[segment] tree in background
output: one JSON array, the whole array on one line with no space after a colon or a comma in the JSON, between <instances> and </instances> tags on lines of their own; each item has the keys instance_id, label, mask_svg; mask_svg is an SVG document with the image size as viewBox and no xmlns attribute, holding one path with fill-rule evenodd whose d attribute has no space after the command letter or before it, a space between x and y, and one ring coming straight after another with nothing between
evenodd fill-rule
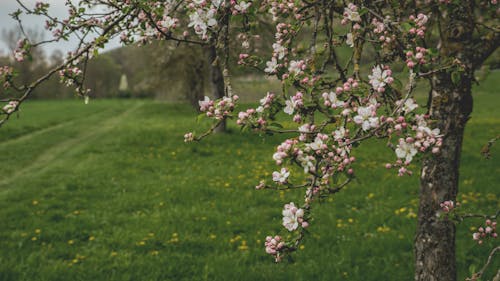
<instances>
[{"instance_id":1,"label":"tree in background","mask_svg":"<svg viewBox=\"0 0 500 281\"><path fill-rule=\"evenodd\" d=\"M462 1L455 0L395 1L298 1L292 0L230 1L219 0L157 1L138 0L116 1L98 1L84 0L77 6L68 1L69 18L62 21L49 16L46 3L40 2L31 8L18 1L21 7L13 16L17 20L24 13L44 16L55 41L67 39L70 34L78 34L82 38L78 47L62 64L30 84L21 86L14 83L12 68L2 68L3 85L13 91L3 110L4 123L45 79L58 72L64 84L73 85L81 96L89 94L83 83L88 60L95 56L110 39L119 36L123 44L142 43L163 40L202 46L210 57L211 83L224 90L224 96L214 100L204 97L199 109L215 122L205 134L185 134L186 141L199 140L215 130L229 118L237 119L236 123L244 128L267 133L283 133L286 137L273 156L279 168L272 175L272 181L258 183L257 189L303 189L305 194L303 204L288 203L283 208L283 225L293 238L286 241L279 235L266 237L266 251L278 261L297 247L307 234L306 229L312 221L313 208L320 199L339 192L355 177L354 164L357 160L357 146L371 138L387 139L387 146L394 151L394 159L385 165L389 169L395 169L400 176L411 175L415 160L423 158L417 233L415 240L415 280L456 280L455 249L455 222L474 215L463 215L456 207L461 146L465 126L472 110L471 86L474 81L474 73L497 48L500 40L497 1L490 0ZM231 63L236 61L282 81L282 93L268 93L262 98L260 106L235 114L234 109L239 97L232 90L230 77ZM265 43L273 50L265 56L253 51L263 24L273 23L274 38ZM485 227L473 236L473 240L495 239L497 215L486 216ZM38 43L23 39L14 53L21 62ZM427 102L418 104L415 98L415 88L425 84L430 87ZM276 122L276 115L281 112L290 116L292 124ZM361 58L369 52L373 59L371 65L363 65ZM230 45L230 38L239 38L239 46ZM470 278L475 281L484 273L483 269ZM499 248L491 250L489 261Z\"/></svg>"}]
</instances>

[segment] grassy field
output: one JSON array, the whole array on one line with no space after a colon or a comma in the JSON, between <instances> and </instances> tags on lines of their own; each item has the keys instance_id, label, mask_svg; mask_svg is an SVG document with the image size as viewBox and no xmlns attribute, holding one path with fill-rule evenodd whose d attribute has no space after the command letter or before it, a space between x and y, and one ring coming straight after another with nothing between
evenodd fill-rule
<instances>
[{"instance_id":1,"label":"grassy field","mask_svg":"<svg viewBox=\"0 0 500 281\"><path fill-rule=\"evenodd\" d=\"M0 280L337 280L413 280L413 258L412 245L416 222L418 176L401 178L383 168L383 163L393 157L383 144L372 143L360 148L358 154L357 181L341 193L317 206L307 239L292 261L274 264L272 258L264 253L263 240L267 234L286 233L280 225L282 204L292 201L301 202L302 192L254 191L255 184L275 168L271 156L280 136L263 138L250 133L241 134L233 126L230 134L214 136L199 144L183 144L183 133L200 126L195 123L196 113L187 106L143 100L96 100L87 105L80 101L35 101L27 103L18 119L14 117L0 132ZM500 158L498 146L493 148L493 159L485 160L479 153L482 146L500 131L498 84L500 73L496 72L475 91L475 109L467 129L462 158L460 200L466 209L494 212L499 208ZM482 266L489 251L498 241L477 246L471 239L471 228L482 222L475 220L458 226L457 251L460 281L467 276L472 265ZM498 257L487 274L500 267Z\"/></svg>"}]
</instances>

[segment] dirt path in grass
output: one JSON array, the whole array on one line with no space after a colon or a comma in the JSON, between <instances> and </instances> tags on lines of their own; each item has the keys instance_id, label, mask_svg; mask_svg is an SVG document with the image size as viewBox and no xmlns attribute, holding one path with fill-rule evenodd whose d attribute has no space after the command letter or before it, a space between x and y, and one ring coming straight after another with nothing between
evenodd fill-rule
<instances>
[{"instance_id":1,"label":"dirt path in grass","mask_svg":"<svg viewBox=\"0 0 500 281\"><path fill-rule=\"evenodd\" d=\"M63 155L68 152L89 145L92 140L116 127L128 116L143 105L145 103L138 103L119 114L95 124L92 128L84 130L84 132L73 138L60 142L49 147L41 154L32 161L30 165L26 166L7 177L0 180L0 187L4 187L0 194L8 190L4 186L11 184L20 177L27 176L31 176L34 174L39 174L53 166L59 159L64 159ZM62 127L66 124L73 121L69 121L57 125L34 132L32 134L23 136L24 140L34 137L34 136L43 133L39 131L51 131ZM12 141L19 141L19 138ZM6 143L2 143L0 146L2 146Z\"/></svg>"},{"instance_id":2,"label":"dirt path in grass","mask_svg":"<svg viewBox=\"0 0 500 281\"><path fill-rule=\"evenodd\" d=\"M0 148L4 148L10 145L29 140L45 133L46 133L57 130L76 123L86 118L87 117L82 117L78 118L78 117L68 121L60 123L43 128L35 130L34 131L23 134L17 137L0 142ZM100 115L104 115L110 111L112 110L108 110L98 113Z\"/></svg>"}]
</instances>

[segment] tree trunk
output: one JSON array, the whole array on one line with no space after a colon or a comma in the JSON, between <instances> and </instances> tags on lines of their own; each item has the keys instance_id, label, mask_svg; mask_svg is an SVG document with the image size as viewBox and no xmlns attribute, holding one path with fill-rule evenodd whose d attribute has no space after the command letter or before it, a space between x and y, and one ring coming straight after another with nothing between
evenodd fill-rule
<instances>
[{"instance_id":1,"label":"tree trunk","mask_svg":"<svg viewBox=\"0 0 500 281\"><path fill-rule=\"evenodd\" d=\"M438 127L443 135L443 143L439 154L430 156L424 160L421 176L420 201L417 231L415 241L415 281L456 281L455 241L455 225L450 221L437 217L441 202L448 200L456 201L456 197L458 190L460 155L465 125L472 110L472 97L471 92L472 70L462 76L457 86L452 82L450 73L443 72L435 74L431 82L433 86L430 109L430 118L438 122L432 127Z\"/></svg>"},{"instance_id":2,"label":"tree trunk","mask_svg":"<svg viewBox=\"0 0 500 281\"><path fill-rule=\"evenodd\" d=\"M187 75L190 77L185 77L188 84L187 87L186 97L194 108L199 111L200 110L199 101L203 100L204 96L205 84L205 79L203 79L206 69L206 65L204 60L200 59L199 55L202 54L202 51L192 49L188 50L187 61L192 63L188 63Z\"/></svg>"},{"instance_id":3,"label":"tree trunk","mask_svg":"<svg viewBox=\"0 0 500 281\"><path fill-rule=\"evenodd\" d=\"M211 45L205 49L209 64L210 76L210 82L211 86L212 94L216 99L224 97L225 93L225 87L223 75L217 56L215 46ZM215 133L226 132L226 120L220 123L218 127L214 131Z\"/></svg>"}]
</instances>

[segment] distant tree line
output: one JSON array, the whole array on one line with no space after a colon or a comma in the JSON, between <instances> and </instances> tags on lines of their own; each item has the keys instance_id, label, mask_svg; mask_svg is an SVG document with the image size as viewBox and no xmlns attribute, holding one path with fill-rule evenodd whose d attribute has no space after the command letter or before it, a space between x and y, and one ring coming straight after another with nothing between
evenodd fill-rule
<instances>
[{"instance_id":1,"label":"distant tree line","mask_svg":"<svg viewBox=\"0 0 500 281\"><path fill-rule=\"evenodd\" d=\"M85 85L93 91L89 94L93 98L151 98L163 100L190 102L196 109L204 95L211 95L211 87L208 75L209 61L207 50L197 46L179 45L174 43L161 41L152 43L146 46L126 46L108 51L89 61L85 81ZM43 49L34 48L32 56L28 62L18 63L11 56L17 46L17 42L21 36L19 31L15 29L2 30L1 38L8 47L7 54L0 53L0 65L11 65L20 70L16 78L20 85L25 84L32 79L40 76L47 71L62 62L64 55L60 50L55 50L48 56ZM49 99L70 98L74 97L74 91L59 82L59 78L55 76L33 92L33 99ZM486 63L485 67L491 69L500 69L500 56L497 51ZM241 77L254 75L251 69L242 67L232 70L233 74ZM27 33L35 42L43 38L43 33L28 29ZM126 89L120 89L120 81L125 77L127 84ZM361 59L367 63L373 59L367 54ZM252 40L257 47L264 38ZM267 50L256 48L259 53Z\"/></svg>"}]
</instances>

